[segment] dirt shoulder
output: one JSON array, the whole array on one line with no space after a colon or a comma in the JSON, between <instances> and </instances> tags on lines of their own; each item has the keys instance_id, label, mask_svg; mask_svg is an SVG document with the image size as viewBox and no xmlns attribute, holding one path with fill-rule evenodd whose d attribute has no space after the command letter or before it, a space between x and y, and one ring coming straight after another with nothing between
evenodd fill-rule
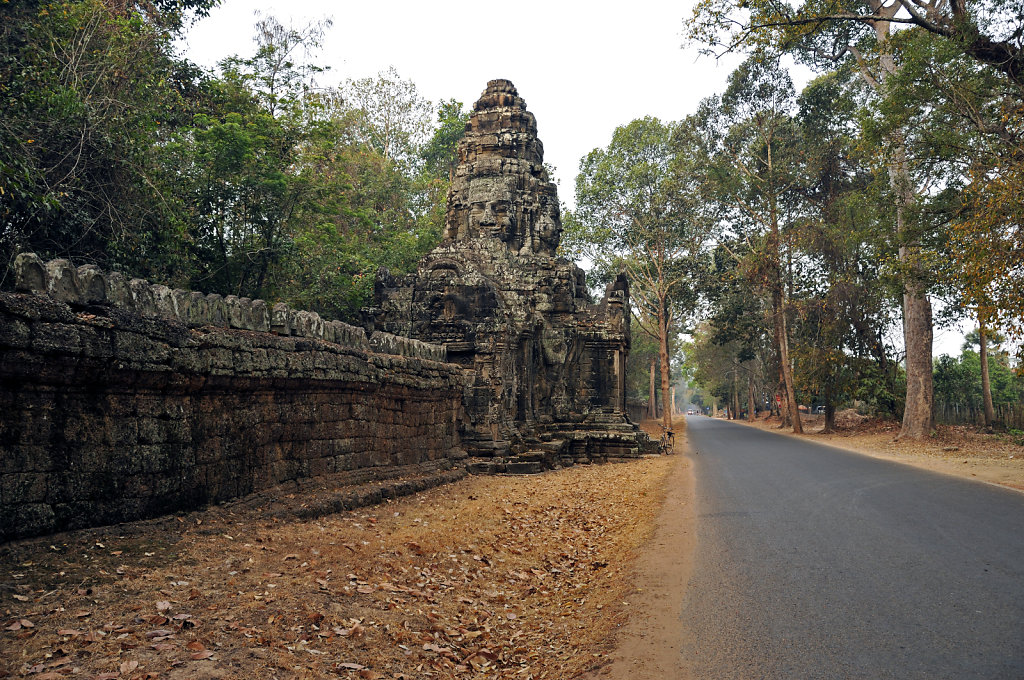
<instances>
[{"instance_id":1,"label":"dirt shoulder","mask_svg":"<svg viewBox=\"0 0 1024 680\"><path fill-rule=\"evenodd\" d=\"M681 607L692 570L696 540L696 524L693 467L683 454L671 458L676 461L665 481L665 497L655 523L654 533L636 563L636 587L628 596L628 608L637 614L628 619L615 638L616 647L608 656L608 664L584 676L584 680L688 680L691 674L682 662L683 630L679 620ZM689 450L684 438L677 438L675 453L682 454Z\"/></svg>"},{"instance_id":2,"label":"dirt shoulder","mask_svg":"<svg viewBox=\"0 0 1024 680\"><path fill-rule=\"evenodd\" d=\"M852 412L838 415L840 430L834 433L822 434L823 420L821 416L805 418L803 422L805 434L796 436L788 429L779 429L779 419L758 419L752 423L744 420L734 422L777 432L788 436L801 437L851 451L898 462L934 471L982 481L1024 491L1024 448L1015 437L1005 434L984 434L967 427L938 426L935 435L927 441L894 440L899 431L899 423L858 417Z\"/></svg>"},{"instance_id":3,"label":"dirt shoulder","mask_svg":"<svg viewBox=\"0 0 1024 680\"><path fill-rule=\"evenodd\" d=\"M261 508L223 508L0 545L0 677L61 678L387 678L392 679L486 677L526 679L571 678L606 666L624 624L647 613L636 584L638 560L656 529L656 518L672 480L686 474L683 456L664 456L620 464L584 466L529 477L473 477L381 505L305 521L276 519Z\"/></svg>"}]
</instances>

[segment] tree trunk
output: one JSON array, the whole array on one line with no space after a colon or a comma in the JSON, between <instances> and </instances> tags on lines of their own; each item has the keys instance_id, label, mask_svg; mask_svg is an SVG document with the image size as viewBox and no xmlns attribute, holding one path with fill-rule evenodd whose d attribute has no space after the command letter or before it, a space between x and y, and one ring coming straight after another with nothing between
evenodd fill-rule
<instances>
[{"instance_id":1,"label":"tree trunk","mask_svg":"<svg viewBox=\"0 0 1024 680\"><path fill-rule=\"evenodd\" d=\"M732 375L731 383L727 397L726 410L727 419L732 420L734 416L734 411L735 379L735 375Z\"/></svg>"},{"instance_id":2,"label":"tree trunk","mask_svg":"<svg viewBox=\"0 0 1024 680\"><path fill-rule=\"evenodd\" d=\"M923 439L932 436L934 402L932 352L932 312L930 302L921 290L922 284L909 279L904 285L904 336L906 348L906 370L907 390L902 429L897 438Z\"/></svg>"},{"instance_id":3,"label":"tree trunk","mask_svg":"<svg viewBox=\"0 0 1024 680\"><path fill-rule=\"evenodd\" d=\"M933 390L932 342L933 336L931 306L926 294L925 278L926 273L919 259L920 239L909 234L908 211L914 202L916 193L911 181L904 135L897 130L887 141L889 154L887 163L891 187L895 195L896 221L897 236L900 242L899 259L904 271L903 297L904 335L907 387L902 428L897 438L923 439L930 436L933 424L934 395ZM872 78L862 64L861 74L870 86L876 90L883 89L890 76L896 74L899 68L893 57L890 38L891 26L889 22L876 22L873 26L880 49L878 80ZM894 14L900 3L895 3L885 10Z\"/></svg>"},{"instance_id":4,"label":"tree trunk","mask_svg":"<svg viewBox=\"0 0 1024 680\"><path fill-rule=\"evenodd\" d=\"M748 374L748 421L751 422L755 421L756 417L755 412L755 401L754 392L753 377Z\"/></svg>"},{"instance_id":5,"label":"tree trunk","mask_svg":"<svg viewBox=\"0 0 1024 680\"><path fill-rule=\"evenodd\" d=\"M739 419L739 396L737 375L733 371L732 408L732 419L737 420Z\"/></svg>"},{"instance_id":6,"label":"tree trunk","mask_svg":"<svg viewBox=\"0 0 1024 680\"><path fill-rule=\"evenodd\" d=\"M650 367L650 385L649 392L648 415L649 419L653 420L657 419L655 380L655 369L656 371L655 361L652 360Z\"/></svg>"},{"instance_id":7,"label":"tree trunk","mask_svg":"<svg viewBox=\"0 0 1024 680\"><path fill-rule=\"evenodd\" d=\"M986 327L979 317L979 338L981 374L985 424L986 428L992 428L995 418L991 392L990 378L988 362L987 337Z\"/></svg>"},{"instance_id":8,"label":"tree trunk","mask_svg":"<svg viewBox=\"0 0 1024 680\"><path fill-rule=\"evenodd\" d=\"M775 341L778 350L789 416L792 422L793 433L802 434L802 425L799 412L788 354L788 341L785 317L782 301L782 291L780 286L773 290L773 308Z\"/></svg>"},{"instance_id":9,"label":"tree trunk","mask_svg":"<svg viewBox=\"0 0 1024 680\"><path fill-rule=\"evenodd\" d=\"M661 366L662 425L667 430L672 430L672 411L670 401L670 380L668 324L667 310L663 299L659 303L658 319L659 329L659 355Z\"/></svg>"},{"instance_id":10,"label":"tree trunk","mask_svg":"<svg viewBox=\"0 0 1024 680\"><path fill-rule=\"evenodd\" d=\"M930 436L933 425L933 373L932 350L933 333L931 305L925 291L925 273L920 262L920 246L917 239L908 239L899 247L899 259L905 270L903 303L907 390L902 428L897 438L923 439ZM890 167L890 182L897 196L896 205L897 232L903 240L907 238L907 212L914 200L906 158L906 150L902 135L896 135Z\"/></svg>"},{"instance_id":11,"label":"tree trunk","mask_svg":"<svg viewBox=\"0 0 1024 680\"><path fill-rule=\"evenodd\" d=\"M772 311L775 341L778 354L789 414L794 433L802 434L802 425L796 400L792 374L788 353L788 336L785 312L785 294L783 275L782 239L775 194L770 192L770 239L769 246L771 274L770 285L772 300ZM772 164L770 146L768 161L770 171Z\"/></svg>"},{"instance_id":12,"label":"tree trunk","mask_svg":"<svg viewBox=\"0 0 1024 680\"><path fill-rule=\"evenodd\" d=\"M827 380L824 386L824 400L825 412L824 425L822 433L831 433L835 431L835 405L833 395L832 384L832 380Z\"/></svg>"}]
</instances>

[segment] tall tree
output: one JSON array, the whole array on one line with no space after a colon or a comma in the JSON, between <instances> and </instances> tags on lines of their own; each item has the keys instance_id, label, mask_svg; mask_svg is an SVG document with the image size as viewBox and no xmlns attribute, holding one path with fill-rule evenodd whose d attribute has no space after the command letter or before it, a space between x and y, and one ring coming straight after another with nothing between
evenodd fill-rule
<instances>
[{"instance_id":1,"label":"tall tree","mask_svg":"<svg viewBox=\"0 0 1024 680\"><path fill-rule=\"evenodd\" d=\"M458 164L457 145L465 135L470 113L464 109L461 102L451 99L439 103L437 115L437 126L432 136L420 150L422 165L418 183L424 187L423 191L425 208L419 211L438 236L442 232L446 215L447 193Z\"/></svg>"},{"instance_id":2,"label":"tall tree","mask_svg":"<svg viewBox=\"0 0 1024 680\"><path fill-rule=\"evenodd\" d=\"M710 152L710 162L702 166L706 194L723 204L725 237L739 238L747 248L740 262L749 282L769 299L773 337L789 419L795 432L802 432L789 348L790 245L791 233L800 213L799 131L793 118L794 92L788 73L767 55L760 53L750 58L730 75L729 85L722 97L706 100L694 120Z\"/></svg>"},{"instance_id":3,"label":"tall tree","mask_svg":"<svg viewBox=\"0 0 1024 680\"><path fill-rule=\"evenodd\" d=\"M687 23L686 32L690 38L704 44L714 53L752 46L779 46L785 49L808 45L833 52L859 52L858 41L865 31L882 29L887 35L891 24L915 27L941 41L950 43L965 54L1002 72L1019 85L1024 85L1024 15L1015 0L983 0L972 2L961 0L811 0L795 5L774 0L702 0L695 5L692 19Z\"/></svg>"},{"instance_id":4,"label":"tall tree","mask_svg":"<svg viewBox=\"0 0 1024 680\"><path fill-rule=\"evenodd\" d=\"M960 357L939 356L935 363L935 375L937 399L947 410L951 408L970 413L980 411L987 418L985 411L989 409L995 412L997 408L1010 404L1020 404L1024 398L1024 379L1012 371L1009 354L1001 347L1006 338L995 332L986 340L988 348L983 365L980 350L980 328L967 333ZM987 398L982 385L982 371L989 373L989 388Z\"/></svg>"},{"instance_id":5,"label":"tall tree","mask_svg":"<svg viewBox=\"0 0 1024 680\"><path fill-rule=\"evenodd\" d=\"M631 294L640 327L659 343L663 427L673 428L670 404L672 337L676 327L694 308L696 297L695 270L703 249L704 226L698 218L685 184L689 182L686 156L673 144L673 126L650 116L617 128L608 147L594 150L582 160L576 183L577 210L568 219L569 243L575 242L601 269L626 271L630 281Z\"/></svg>"},{"instance_id":6,"label":"tall tree","mask_svg":"<svg viewBox=\"0 0 1024 680\"><path fill-rule=\"evenodd\" d=\"M892 79L900 70L892 24L904 22L900 14L912 2L901 0L838 0L823 4L809 2L795 9L784 3L757 0L747 9L745 0L706 0L698 4L686 32L689 39L703 42L706 50L758 47L792 52L811 65L828 69L852 60L865 85L880 99L885 98ZM923 259L921 228L913 219L920 195L920 189L914 178L913 158L909 155L907 137L913 129L905 125L890 125L879 143L888 170L896 237L903 281L904 342L906 350L907 395L900 437L919 438L930 436L933 418L933 393L931 365L932 329L932 308L927 294L930 281ZM913 2L921 12L930 4ZM943 6L943 2L934 2L936 8Z\"/></svg>"},{"instance_id":7,"label":"tall tree","mask_svg":"<svg viewBox=\"0 0 1024 680\"><path fill-rule=\"evenodd\" d=\"M437 127L429 141L422 148L421 152L425 171L436 177L450 179L458 164L457 149L458 144L465 135L470 113L463 108L463 104L453 99L439 103L437 114Z\"/></svg>"},{"instance_id":8,"label":"tall tree","mask_svg":"<svg viewBox=\"0 0 1024 680\"><path fill-rule=\"evenodd\" d=\"M301 157L302 151L312 144L319 129L311 120L312 77L323 69L304 62L317 49L328 22L314 22L302 28L287 27L270 15L257 21L255 54L247 57L232 56L222 61L220 77L208 87L204 110L194 116L193 125L174 136L168 150L174 153L174 162L167 165L168 175L176 176L182 196L181 230L188 233L193 269L189 284L195 288L252 297L272 297L271 279L293 247L291 224L296 210L308 199L317 180Z\"/></svg>"},{"instance_id":9,"label":"tall tree","mask_svg":"<svg viewBox=\"0 0 1024 680\"><path fill-rule=\"evenodd\" d=\"M806 86L798 98L798 116L803 148L803 197L806 207L804 226L798 230L795 244L805 261L801 297L796 301L795 346L798 386L818 396L825 405L825 431L833 429L836 405L854 395L888 415L899 415L891 397L896 385L896 363L885 340L892 328L891 308L898 291L886 283L886 269L881 265L889 248L887 240L877 238L881 213L876 207L879 170L857 138L858 95L848 72L838 71L821 75Z\"/></svg>"},{"instance_id":10,"label":"tall tree","mask_svg":"<svg viewBox=\"0 0 1024 680\"><path fill-rule=\"evenodd\" d=\"M400 164L411 165L419 160L419 152L430 136L434 105L420 95L414 83L405 79L392 67L373 78L365 78L348 81L341 92L347 107L356 113L359 124L360 140L389 160Z\"/></svg>"},{"instance_id":11,"label":"tall tree","mask_svg":"<svg viewBox=\"0 0 1024 680\"><path fill-rule=\"evenodd\" d=\"M181 8L204 10L213 4L209 1L177 4L172 14L163 13L167 2L151 6L142 14L130 2L120 6L100 0L68 0L44 5L33 2L0 3L0 167L0 282L5 278L11 258L20 250L33 250L45 256L73 257L110 267L124 266L140 276L173 271L178 236L172 229L175 185L163 183L159 176L161 145L178 126L188 125L202 78L197 68L174 57L172 41L182 19Z\"/></svg>"}]
</instances>

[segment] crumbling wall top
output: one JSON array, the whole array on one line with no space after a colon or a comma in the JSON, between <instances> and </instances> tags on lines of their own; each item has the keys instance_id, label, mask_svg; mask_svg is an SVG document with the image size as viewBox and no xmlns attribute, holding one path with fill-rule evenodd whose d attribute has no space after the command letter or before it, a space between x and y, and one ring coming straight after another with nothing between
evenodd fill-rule
<instances>
[{"instance_id":1,"label":"crumbling wall top","mask_svg":"<svg viewBox=\"0 0 1024 680\"><path fill-rule=\"evenodd\" d=\"M282 303L271 305L262 300L230 295L224 296L170 288L141 279L127 279L117 272L104 273L93 265L74 266L66 259L57 259L45 262L34 253L21 253L14 259L15 289L24 293L43 294L69 305L107 305L136 313L142 316L175 321L190 327L211 326L319 339L362 351L371 351L444 362L447 358L444 346L391 336L368 339L364 329L335 320L324 319L314 312L293 309Z\"/></svg>"}]
</instances>

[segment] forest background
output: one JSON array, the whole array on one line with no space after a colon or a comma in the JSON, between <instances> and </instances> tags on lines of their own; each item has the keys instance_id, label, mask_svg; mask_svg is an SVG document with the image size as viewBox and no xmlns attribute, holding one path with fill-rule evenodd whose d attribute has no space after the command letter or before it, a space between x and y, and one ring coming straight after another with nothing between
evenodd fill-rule
<instances>
[{"instance_id":1,"label":"forest background","mask_svg":"<svg viewBox=\"0 0 1024 680\"><path fill-rule=\"evenodd\" d=\"M936 413L962 412L995 425L1024 398L1017 357L1024 315L1022 36L1024 21L1011 1L991 0L973 5L899 1L886 5L851 0L801 5L705 0L681 21L685 40L711 53L743 53L723 92L703 100L694 114L673 122L647 116L622 125L609 143L581 160L573 209L565 211L564 255L590 258L594 285L623 269L631 276L636 312L630 390L636 398L653 392L652 363L660 369L660 400L681 376L735 412L774 408L799 428L798 405L821 404L830 423L838 407L855 404L864 411L903 419L905 435L928 436ZM264 15L256 26L254 53L226 58L212 72L181 57L174 42L217 4L214 0L25 2L0 2L0 248L2 286L11 287L9 264L21 250L93 263L178 287L279 301L352 322L369 298L378 266L406 272L439 241L450 171L468 113L454 98L433 105L394 70L324 88L317 53L330 21L294 26ZM967 318L976 326L960 356L932 358L932 329ZM815 75L799 92L785 67L793 59Z\"/></svg>"}]
</instances>

